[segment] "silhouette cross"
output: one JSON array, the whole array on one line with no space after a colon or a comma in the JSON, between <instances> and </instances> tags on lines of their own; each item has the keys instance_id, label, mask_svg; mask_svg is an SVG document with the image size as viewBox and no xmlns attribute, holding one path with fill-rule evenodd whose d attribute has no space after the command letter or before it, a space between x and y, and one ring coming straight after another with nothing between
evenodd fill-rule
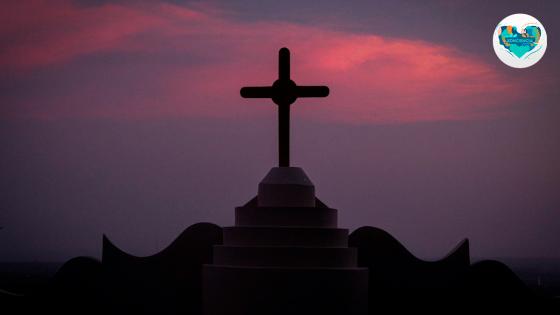
<instances>
[{"instance_id":1,"label":"silhouette cross","mask_svg":"<svg viewBox=\"0 0 560 315\"><path fill-rule=\"evenodd\" d=\"M294 81L290 79L290 51L286 48L279 49L279 58L278 79L274 82L272 86L260 87L243 87L240 91L241 96L245 98L271 98L273 102L278 105L279 163L279 167L290 167L290 141L289 137L290 133L290 105L294 103L298 97L327 97L330 89L326 86L298 86Z\"/></svg>"}]
</instances>

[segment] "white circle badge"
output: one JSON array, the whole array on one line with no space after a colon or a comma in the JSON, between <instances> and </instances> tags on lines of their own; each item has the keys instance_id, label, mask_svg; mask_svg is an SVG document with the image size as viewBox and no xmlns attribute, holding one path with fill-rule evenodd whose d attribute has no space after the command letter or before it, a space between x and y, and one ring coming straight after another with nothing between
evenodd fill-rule
<instances>
[{"instance_id":1,"label":"white circle badge","mask_svg":"<svg viewBox=\"0 0 560 315\"><path fill-rule=\"evenodd\" d=\"M513 14L503 19L497 26L494 32L493 39L493 45L495 53L502 62L511 67L518 68L524 68L532 66L540 60L545 52L547 44L547 37L546 32L542 24L535 18L526 14Z\"/></svg>"}]
</instances>

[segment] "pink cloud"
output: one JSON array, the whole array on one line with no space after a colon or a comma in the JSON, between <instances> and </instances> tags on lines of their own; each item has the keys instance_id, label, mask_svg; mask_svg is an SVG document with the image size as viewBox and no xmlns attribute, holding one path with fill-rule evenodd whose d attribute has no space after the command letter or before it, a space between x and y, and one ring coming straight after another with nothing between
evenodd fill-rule
<instances>
[{"instance_id":1,"label":"pink cloud","mask_svg":"<svg viewBox=\"0 0 560 315\"><path fill-rule=\"evenodd\" d=\"M6 46L0 54L0 67L23 69L65 62L81 55L110 51L124 51L145 50L150 47L148 43L141 43L134 36L154 30L158 32L173 33L171 19L181 19L192 23L196 23L205 18L202 14L185 8L173 7L164 4L158 5L154 13L152 6L126 6L113 4L91 7L82 7L75 5L70 1L47 1L34 0L17 2L6 5L6 9L0 16L4 22L0 28L0 34L14 38L15 44Z\"/></svg>"},{"instance_id":2,"label":"pink cloud","mask_svg":"<svg viewBox=\"0 0 560 315\"><path fill-rule=\"evenodd\" d=\"M356 123L468 119L487 118L497 114L508 115L507 103L523 96L510 91L519 90L520 82L508 79L484 62L447 46L424 41L385 37L381 34L355 34L328 28L282 22L247 22L230 19L214 8L189 8L172 4L152 3L137 5L112 4L86 7L64 2L32 1L10 5L0 16L5 22L0 28L2 36L13 39L12 44L0 51L0 69L24 76L37 69L72 63L80 58L102 53L149 54L156 65L161 64L161 71L157 71L150 80L152 94L145 98L100 99L100 106L79 107L82 98L87 98L91 90L68 91L67 95L54 96L38 111L24 104L42 101L31 98L21 102L20 115L47 117L76 116L96 116L126 118L177 117L250 117L264 112L262 108L272 104L262 100L241 100L238 93L240 86L270 84L276 77L276 54L279 47L286 46L292 50L293 77L298 84L325 84L331 86L331 95L327 99L296 102L298 114L312 119ZM198 62L173 68L163 65L169 56L184 56ZM129 85L141 84L137 79ZM56 81L56 70L51 71Z\"/></svg>"}]
</instances>

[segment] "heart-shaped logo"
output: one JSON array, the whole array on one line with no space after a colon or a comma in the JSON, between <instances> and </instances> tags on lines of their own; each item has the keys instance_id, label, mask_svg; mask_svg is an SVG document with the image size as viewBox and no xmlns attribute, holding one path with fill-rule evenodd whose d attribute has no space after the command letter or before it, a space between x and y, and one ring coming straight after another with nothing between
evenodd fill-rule
<instances>
[{"instance_id":1,"label":"heart-shaped logo","mask_svg":"<svg viewBox=\"0 0 560 315\"><path fill-rule=\"evenodd\" d=\"M517 13L506 17L495 27L492 39L492 44L497 57L505 64L514 68L527 68L537 63L543 56L546 50L547 44L547 34L544 26L535 18L529 15L521 13Z\"/></svg>"},{"instance_id":2,"label":"heart-shaped logo","mask_svg":"<svg viewBox=\"0 0 560 315\"><path fill-rule=\"evenodd\" d=\"M499 39L499 43L518 58L521 58L527 53L534 49L539 43L541 36L541 29L537 26L528 26L520 31L518 31L516 26L501 26L498 31Z\"/></svg>"}]
</instances>

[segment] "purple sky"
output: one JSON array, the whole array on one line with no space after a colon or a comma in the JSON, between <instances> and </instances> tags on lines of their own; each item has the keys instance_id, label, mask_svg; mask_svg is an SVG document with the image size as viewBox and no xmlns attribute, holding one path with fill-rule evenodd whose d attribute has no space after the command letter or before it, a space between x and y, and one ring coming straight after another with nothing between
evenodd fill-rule
<instances>
[{"instance_id":1,"label":"purple sky","mask_svg":"<svg viewBox=\"0 0 560 315\"><path fill-rule=\"evenodd\" d=\"M323 202L340 210L340 225L352 229L369 224L389 231L420 258L441 258L464 237L470 238L473 257L560 258L560 124L560 54L557 48L559 3L555 1L384 1L330 1L320 2L247 0L194 2L80 1L19 1L2 6L0 33L0 225L0 260L63 260L80 255L100 257L102 233L106 234L122 249L137 255L150 255L164 248L187 226L202 221L233 225L233 209L255 196L258 182L276 162L276 107L271 101L241 99L238 88L245 85L269 85L276 77L277 50L285 45L292 50L292 78L299 84L327 84L332 90L327 99L297 101L292 110L292 161L306 170ZM545 25L549 43L544 59L529 69L512 69L498 61L490 42L495 26L504 16L520 12L532 14Z\"/></svg>"}]
</instances>

